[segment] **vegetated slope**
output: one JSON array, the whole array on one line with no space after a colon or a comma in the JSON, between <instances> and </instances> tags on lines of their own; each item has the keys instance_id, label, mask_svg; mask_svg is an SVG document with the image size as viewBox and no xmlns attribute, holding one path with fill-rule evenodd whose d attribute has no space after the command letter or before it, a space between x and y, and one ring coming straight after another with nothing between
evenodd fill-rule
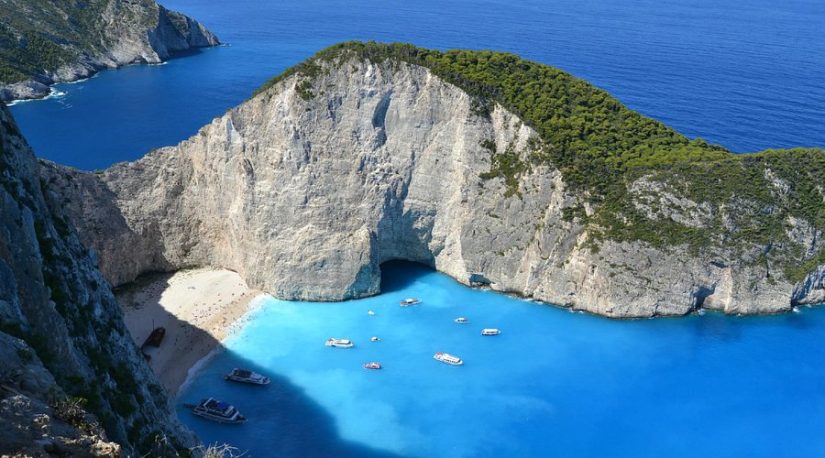
<instances>
[{"instance_id":1,"label":"vegetated slope","mask_svg":"<svg viewBox=\"0 0 825 458\"><path fill-rule=\"evenodd\" d=\"M825 249L797 244L785 229L802 219L812 226L806 229L819 233L825 230L825 150L814 148L772 150L750 154L736 154L700 139L691 140L661 123L628 109L605 91L556 68L523 59L513 54L489 51L450 50L445 52L401 44L347 42L325 49L306 62L285 72L264 85L258 93L289 75L298 73L312 78L318 71L318 62L346 60L354 56L380 63L388 59L421 65L475 97L477 113L487 113L495 102L517 115L538 132L544 144L523 160L513 151L496 151L487 178L501 177L515 193L519 176L536 164L549 164L561 171L568 186L583 196L581 205L568 210L569 217L580 217L590 225L595 248L601 238L617 241L643 241L659 247L686 244L695 250L744 252L756 246L765 247L764 262L775 263L791 281L799 281L818 264L825 263ZM686 224L670 217L666 202L648 202L639 206L639 196L631 195L634 181L643 178L669 188L672 192L707 207L707 217ZM593 206L593 211L587 215L583 205ZM750 207L743 212L740 203Z\"/></svg>"},{"instance_id":2,"label":"vegetated slope","mask_svg":"<svg viewBox=\"0 0 825 458\"><path fill-rule=\"evenodd\" d=\"M168 10L150 0L0 0L0 100L7 101L17 98L35 98L47 95L49 84L87 77L102 68L111 68L135 62L157 63L169 57L172 52L218 44L217 38L197 22L179 13Z\"/></svg>"},{"instance_id":3,"label":"vegetated slope","mask_svg":"<svg viewBox=\"0 0 825 458\"><path fill-rule=\"evenodd\" d=\"M506 54L483 51L432 51L408 45L351 42L333 46L268 82L250 99L176 147L161 149L140 160L91 175L45 163L43 177L68 201L67 210L85 243L99 251L103 273L114 283L124 283L143 271L197 265L223 266L241 272L250 284L284 298L332 300L375 294L380 288L380 263L394 258L424 262L466 283L471 272L482 272L498 289L608 316L625 317L685 314L702 307L733 313L770 313L825 300L822 263L823 151L806 149L737 155L697 139L692 141L660 123L628 110L605 92L559 70Z\"/></svg>"},{"instance_id":4,"label":"vegetated slope","mask_svg":"<svg viewBox=\"0 0 825 458\"><path fill-rule=\"evenodd\" d=\"M122 452L140 451L139 455L163 456L195 445L193 435L179 423L168 403L166 394L136 348L122 320L122 315L107 282L97 269L93 256L79 241L73 228L63 215L61 197L52 195L39 178L37 162L4 105L0 103L0 266L0 455L21 456L122 456Z\"/></svg>"}]
</instances>

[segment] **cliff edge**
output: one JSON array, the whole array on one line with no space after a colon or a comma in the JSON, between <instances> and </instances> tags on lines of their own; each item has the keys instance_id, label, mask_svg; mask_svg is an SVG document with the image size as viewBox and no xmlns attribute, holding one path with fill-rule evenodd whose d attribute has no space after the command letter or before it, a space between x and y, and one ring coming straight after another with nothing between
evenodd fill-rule
<instances>
[{"instance_id":1,"label":"cliff edge","mask_svg":"<svg viewBox=\"0 0 825 458\"><path fill-rule=\"evenodd\" d=\"M50 84L88 78L101 69L114 68L133 63L160 63L176 52L219 44L219 40L200 23L182 14L168 10L151 0L94 0L83 2L70 2L54 0L5 0L0 11L0 101L42 98L50 94Z\"/></svg>"},{"instance_id":2,"label":"cliff edge","mask_svg":"<svg viewBox=\"0 0 825 458\"><path fill-rule=\"evenodd\" d=\"M133 343L123 322L121 312L107 282L97 269L95 259L82 244L61 210L61 198L47 190L38 174L38 163L4 105L0 103L0 265L0 440L0 456L124 456L139 450L139 455L164 456L196 445L194 436L178 422L165 393Z\"/></svg>"},{"instance_id":3,"label":"cliff edge","mask_svg":"<svg viewBox=\"0 0 825 458\"><path fill-rule=\"evenodd\" d=\"M250 100L207 125L187 141L98 173L85 173L43 162L42 179L59 195L83 242L97 253L103 273L115 285L131 281L142 272L208 265L238 270L250 285L286 299L338 300L376 294L380 289L380 263L397 259L422 262L467 284L473 273L496 289L610 317L681 315L708 308L734 314L783 312L797 305L823 302L825 266L822 241L825 152L812 149L737 155L699 140L691 141L658 122L628 110L604 92L561 71L507 54L467 51L438 52L405 45L346 43L329 49L271 81Z\"/></svg>"}]
</instances>

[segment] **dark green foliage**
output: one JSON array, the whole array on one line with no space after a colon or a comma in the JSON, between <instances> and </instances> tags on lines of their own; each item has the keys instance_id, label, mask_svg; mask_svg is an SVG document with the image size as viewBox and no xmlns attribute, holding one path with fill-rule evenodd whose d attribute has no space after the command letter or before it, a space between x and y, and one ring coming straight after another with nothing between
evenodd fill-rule
<instances>
[{"instance_id":1,"label":"dark green foliage","mask_svg":"<svg viewBox=\"0 0 825 458\"><path fill-rule=\"evenodd\" d=\"M295 73L309 80L320 74L323 62L341 64L353 58L382 63L405 62L426 67L434 74L459 87L473 97L473 113L486 117L496 102L517 115L541 135L541 145L529 148L527 162L513 149L497 152L493 143L482 142L482 147L491 151L491 168L482 178L502 178L507 188L507 196L518 195L519 178L534 164L551 164L562 172L568 189L595 206L595 213L587 219L580 205L563 210L565 222L577 218L590 225L592 249L602 240L643 241L659 248L685 244L696 254L734 254L768 246L765 263L782 268L787 278L796 281L825 259L825 252L807 256L788 237L788 218L803 219L819 230L825 230L825 190L825 151L818 149L780 150L738 155L700 139L691 140L661 123L631 111L605 92L560 70L506 53L461 50L441 51L418 48L408 44L381 44L373 42L347 42L325 49L306 62L284 72L257 91L256 95ZM668 219L653 219L636 208L628 187L633 181L645 175L677 193L711 209L709 219L696 228ZM769 178L771 173L791 188L783 195Z\"/></svg>"},{"instance_id":2,"label":"dark green foliage","mask_svg":"<svg viewBox=\"0 0 825 458\"><path fill-rule=\"evenodd\" d=\"M296 85L296 90L301 98L305 100L310 100L314 95L312 91L312 82L309 80L303 80Z\"/></svg>"},{"instance_id":3,"label":"dark green foliage","mask_svg":"<svg viewBox=\"0 0 825 458\"><path fill-rule=\"evenodd\" d=\"M268 81L253 93L253 97L265 91L279 82L284 80L292 75L299 74L308 78L312 79L319 75L322 70L321 66L311 59L290 68L285 71L284 72Z\"/></svg>"},{"instance_id":4,"label":"dark green foliage","mask_svg":"<svg viewBox=\"0 0 825 458\"><path fill-rule=\"evenodd\" d=\"M518 188L520 176L529 169L529 164L521 160L519 153L512 148L507 148L504 152L500 153L494 152L491 157L491 167L489 172L482 173L480 177L485 180L495 178L502 178L507 188L505 192L505 197L509 197L513 195L520 195Z\"/></svg>"},{"instance_id":5,"label":"dark green foliage","mask_svg":"<svg viewBox=\"0 0 825 458\"><path fill-rule=\"evenodd\" d=\"M51 403L51 407L56 417L88 433L93 431L97 426L89 421L86 412L84 408L86 404L86 400L82 398L76 397L57 400Z\"/></svg>"},{"instance_id":6,"label":"dark green foliage","mask_svg":"<svg viewBox=\"0 0 825 458\"><path fill-rule=\"evenodd\" d=\"M120 417L125 419L130 417L136 410L135 402L131 394L127 392L110 390L108 397L113 408L119 415Z\"/></svg>"},{"instance_id":7,"label":"dark green foliage","mask_svg":"<svg viewBox=\"0 0 825 458\"><path fill-rule=\"evenodd\" d=\"M131 371L124 363L120 362L114 366L112 373L114 379L118 386L119 390L125 393L131 393L136 392L138 388L135 382Z\"/></svg>"},{"instance_id":8,"label":"dark green foliage","mask_svg":"<svg viewBox=\"0 0 825 458\"><path fill-rule=\"evenodd\" d=\"M548 147L540 153L563 172L569 185L603 194L614 183L621 180L624 171L631 168L655 166L690 160L718 159L731 155L726 150L699 140L693 142L664 125L630 110L605 92L558 69L522 59L513 54L487 51L452 50L444 52L419 48L408 44L381 44L373 42L347 42L325 49L306 62L290 69L264 85L256 94L262 92L288 76L300 74L312 79L319 74L321 61L335 62L354 57L379 62L389 60L402 61L426 67L445 80L458 86L474 97L474 103L481 113L488 112L494 102L498 102L537 130Z\"/></svg>"},{"instance_id":9,"label":"dark green foliage","mask_svg":"<svg viewBox=\"0 0 825 458\"><path fill-rule=\"evenodd\" d=\"M24 339L25 334L19 322L4 321L0 321L0 331L9 335L20 339Z\"/></svg>"},{"instance_id":10,"label":"dark green foliage","mask_svg":"<svg viewBox=\"0 0 825 458\"><path fill-rule=\"evenodd\" d=\"M41 74L46 71L52 71L72 61L76 56L74 52L59 44L52 38L32 30L25 31L21 36L15 37L4 27L0 24L0 82L10 83L29 79L32 75Z\"/></svg>"},{"instance_id":11,"label":"dark green foliage","mask_svg":"<svg viewBox=\"0 0 825 458\"><path fill-rule=\"evenodd\" d=\"M7 0L0 10L0 83L11 83L24 80L53 71L65 64L76 61L79 55L83 53L93 54L104 51L107 43L102 32L104 28L102 13L109 3L109 0ZM125 7L118 14L129 15L131 8Z\"/></svg>"},{"instance_id":12,"label":"dark green foliage","mask_svg":"<svg viewBox=\"0 0 825 458\"><path fill-rule=\"evenodd\" d=\"M48 368L55 363L55 357L51 350L48 337L41 334L32 333L28 335L24 339L35 352L43 364Z\"/></svg>"},{"instance_id":13,"label":"dark green foliage","mask_svg":"<svg viewBox=\"0 0 825 458\"><path fill-rule=\"evenodd\" d=\"M25 348L20 348L17 350L17 354L21 361L25 362L23 363L28 363L33 361L34 359L34 355L29 349Z\"/></svg>"}]
</instances>

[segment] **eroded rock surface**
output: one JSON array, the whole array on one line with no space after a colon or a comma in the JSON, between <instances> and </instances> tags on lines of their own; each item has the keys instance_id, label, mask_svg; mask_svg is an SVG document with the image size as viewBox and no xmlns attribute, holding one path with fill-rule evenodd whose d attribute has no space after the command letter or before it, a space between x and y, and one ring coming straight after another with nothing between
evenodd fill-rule
<instances>
[{"instance_id":1,"label":"eroded rock surface","mask_svg":"<svg viewBox=\"0 0 825 458\"><path fill-rule=\"evenodd\" d=\"M174 147L160 149L135 162L119 164L99 174L87 174L45 163L43 177L64 201L83 241L97 252L103 272L114 285L128 282L144 271L208 265L237 270L253 286L285 299L338 300L375 294L380 290L380 263L398 258L425 263L466 283L473 272L480 272L493 282L493 288L611 317L637 317L686 314L701 307L732 313L771 313L789 310L794 304L816 301L823 289L817 280L798 287L758 262L759 250L744 254L698 254L680 246L661 248L638 242L600 241L596 247L588 242L593 235L580 219L565 214L573 208L588 208L585 196L569 192L562 174L551 166L532 164L512 188L501 178L481 178L491 169L491 156L510 149L529 162L529 150L539 143L537 133L499 105L489 113L478 113L472 97L419 66L390 60L379 63L355 58L342 62L326 62L312 79L295 73L200 130L195 136ZM654 218L681 219L699 228L710 209L704 204L693 202L654 181L643 177L627 186L636 206ZM816 245L816 234L798 230L798 236Z\"/></svg>"},{"instance_id":2,"label":"eroded rock surface","mask_svg":"<svg viewBox=\"0 0 825 458\"><path fill-rule=\"evenodd\" d=\"M4 106L0 104L0 265L0 455L43 456L120 456L122 449L158 456L195 445L195 437L179 423L164 391L138 351L124 326L121 312L108 283L97 269L94 259L78 239L74 229L64 216L61 198L46 190L38 174L38 163Z\"/></svg>"}]
</instances>

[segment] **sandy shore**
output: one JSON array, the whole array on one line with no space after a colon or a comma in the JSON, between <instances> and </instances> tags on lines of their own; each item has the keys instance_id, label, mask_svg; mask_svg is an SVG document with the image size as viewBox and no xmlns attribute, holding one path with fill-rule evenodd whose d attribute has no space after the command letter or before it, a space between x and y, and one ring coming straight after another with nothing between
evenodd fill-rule
<instances>
[{"instance_id":1,"label":"sandy shore","mask_svg":"<svg viewBox=\"0 0 825 458\"><path fill-rule=\"evenodd\" d=\"M228 335L233 324L247 312L251 301L262 293L250 289L238 274L229 270L195 269L169 274L159 274L143 278L116 293L124 312L125 323L138 346L142 345L154 327L163 327L167 330L160 348L148 347L144 351L151 356L150 365L168 392L174 395L185 380L189 369L214 349Z\"/></svg>"}]
</instances>

